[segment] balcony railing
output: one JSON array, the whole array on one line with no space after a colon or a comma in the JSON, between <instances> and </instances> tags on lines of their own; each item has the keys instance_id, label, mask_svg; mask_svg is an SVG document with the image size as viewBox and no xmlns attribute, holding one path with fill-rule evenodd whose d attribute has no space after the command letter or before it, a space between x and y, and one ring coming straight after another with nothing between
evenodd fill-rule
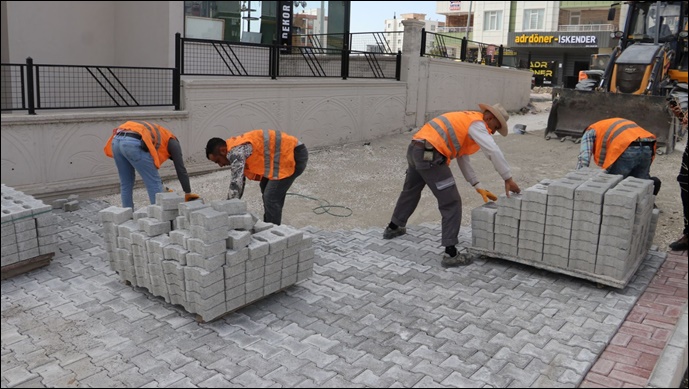
<instances>
[{"instance_id":1,"label":"balcony railing","mask_svg":"<svg viewBox=\"0 0 689 389\"><path fill-rule=\"evenodd\" d=\"M618 28L612 24L587 24L583 25L558 25L558 32L583 32L606 31L614 31Z\"/></svg>"},{"instance_id":2,"label":"balcony railing","mask_svg":"<svg viewBox=\"0 0 689 389\"><path fill-rule=\"evenodd\" d=\"M437 27L437 32L440 33L460 33L471 32L473 31L473 27Z\"/></svg>"}]
</instances>

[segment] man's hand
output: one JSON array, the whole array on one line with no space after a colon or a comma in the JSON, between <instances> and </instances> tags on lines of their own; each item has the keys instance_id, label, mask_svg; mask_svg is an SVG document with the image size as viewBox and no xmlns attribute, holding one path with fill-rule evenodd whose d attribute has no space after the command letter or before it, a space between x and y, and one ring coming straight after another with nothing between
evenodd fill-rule
<instances>
[{"instance_id":1,"label":"man's hand","mask_svg":"<svg viewBox=\"0 0 689 389\"><path fill-rule=\"evenodd\" d=\"M505 181L505 186L506 196L510 198L510 192L519 193L521 191L519 187L516 183L511 177L510 179L506 180Z\"/></svg>"},{"instance_id":2,"label":"man's hand","mask_svg":"<svg viewBox=\"0 0 689 389\"><path fill-rule=\"evenodd\" d=\"M498 197L494 195L494 194L487 190L481 187L479 183L478 183L474 185L475 190L481 195L483 199L486 204L489 200L492 201L496 201Z\"/></svg>"},{"instance_id":3,"label":"man's hand","mask_svg":"<svg viewBox=\"0 0 689 389\"><path fill-rule=\"evenodd\" d=\"M186 193L185 196L185 202L196 200L200 198L201 197L197 194L191 193Z\"/></svg>"}]
</instances>

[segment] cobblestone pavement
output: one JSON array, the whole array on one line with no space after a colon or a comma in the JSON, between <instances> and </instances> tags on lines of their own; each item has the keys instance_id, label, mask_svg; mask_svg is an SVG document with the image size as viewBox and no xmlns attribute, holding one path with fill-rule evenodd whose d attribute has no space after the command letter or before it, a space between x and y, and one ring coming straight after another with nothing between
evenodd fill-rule
<instances>
[{"instance_id":1,"label":"cobblestone pavement","mask_svg":"<svg viewBox=\"0 0 689 389\"><path fill-rule=\"evenodd\" d=\"M667 256L666 252L651 251L626 289L598 288L594 283L498 259L479 258L467 267L444 269L440 266L440 225L409 226L408 234L391 241L382 240L382 228L329 231L306 228L314 237L317 257L313 277L210 323L197 323L192 315L139 288L123 285L107 263L97 212L110 204L93 200L81 200L81 210L57 213L61 226L59 251L49 266L2 281L2 387L422 387L577 387L602 354ZM468 229L462 228L460 245L466 245L471 237Z\"/></svg>"}]
</instances>

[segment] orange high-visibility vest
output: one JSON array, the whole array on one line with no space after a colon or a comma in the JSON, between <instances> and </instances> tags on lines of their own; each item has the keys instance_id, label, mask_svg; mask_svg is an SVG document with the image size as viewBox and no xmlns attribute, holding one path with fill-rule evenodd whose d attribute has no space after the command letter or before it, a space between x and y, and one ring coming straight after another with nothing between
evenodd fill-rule
<instances>
[{"instance_id":1,"label":"orange high-visibility vest","mask_svg":"<svg viewBox=\"0 0 689 389\"><path fill-rule=\"evenodd\" d=\"M424 125L413 137L413 139L421 140L425 140L431 143L436 150L446 157L446 162L449 166L451 160L463 155L470 155L480 150L480 146L468 135L468 129L472 122L477 121L483 121L483 113L472 111L460 111L446 113L435 118Z\"/></svg>"},{"instance_id":2,"label":"orange high-visibility vest","mask_svg":"<svg viewBox=\"0 0 689 389\"><path fill-rule=\"evenodd\" d=\"M245 176L250 179L255 180L260 180L264 177L270 180L279 180L290 176L294 174L296 163L294 157L294 150L298 144L298 139L281 131L271 130L262 130L260 129L247 132L239 136L225 140L229 152L233 147L250 142L253 150L251 155L247 158L245 166Z\"/></svg>"},{"instance_id":3,"label":"orange high-visibility vest","mask_svg":"<svg viewBox=\"0 0 689 389\"><path fill-rule=\"evenodd\" d=\"M141 135L153 159L155 166L159 169L162 163L169 159L170 155L168 149L168 143L171 138L177 139L175 135L167 129L159 125L152 123L140 121L128 121L113 130L112 135L108 140L104 148L105 155L109 157L113 157L112 148L112 141L115 135L119 131L135 132Z\"/></svg>"},{"instance_id":4,"label":"orange high-visibility vest","mask_svg":"<svg viewBox=\"0 0 689 389\"><path fill-rule=\"evenodd\" d=\"M645 130L632 121L621 118L611 118L596 122L590 126L587 130L594 130L596 136L593 155L594 160L597 165L604 169L608 169L620 156L629 146L631 143L640 139L656 139L655 135ZM655 156L656 144L654 142L653 147L653 159Z\"/></svg>"}]
</instances>

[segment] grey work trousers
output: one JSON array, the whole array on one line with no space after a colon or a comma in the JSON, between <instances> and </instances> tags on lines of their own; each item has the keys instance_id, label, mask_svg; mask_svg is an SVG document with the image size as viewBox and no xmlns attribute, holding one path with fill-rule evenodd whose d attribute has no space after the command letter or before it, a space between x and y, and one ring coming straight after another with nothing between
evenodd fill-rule
<instances>
[{"instance_id":1,"label":"grey work trousers","mask_svg":"<svg viewBox=\"0 0 689 389\"><path fill-rule=\"evenodd\" d=\"M282 214L287 192L297 177L303 173L307 165L308 159L308 151L304 144L298 146L294 149L295 171L291 176L278 180L269 180L263 177L259 184L264 204L264 222L269 222L277 225L281 225Z\"/></svg>"},{"instance_id":2,"label":"grey work trousers","mask_svg":"<svg viewBox=\"0 0 689 389\"><path fill-rule=\"evenodd\" d=\"M423 156L425 151L423 142L412 141L407 150L408 167L404 184L393 213L391 220L396 225L404 227L417 206L421 197L422 191L427 184L438 201L438 206L442 219L441 223L442 233L441 243L444 247L457 245L462 215L462 208L461 199L451 169L445 162L445 157L433 148L431 161L424 161Z\"/></svg>"}]
</instances>

